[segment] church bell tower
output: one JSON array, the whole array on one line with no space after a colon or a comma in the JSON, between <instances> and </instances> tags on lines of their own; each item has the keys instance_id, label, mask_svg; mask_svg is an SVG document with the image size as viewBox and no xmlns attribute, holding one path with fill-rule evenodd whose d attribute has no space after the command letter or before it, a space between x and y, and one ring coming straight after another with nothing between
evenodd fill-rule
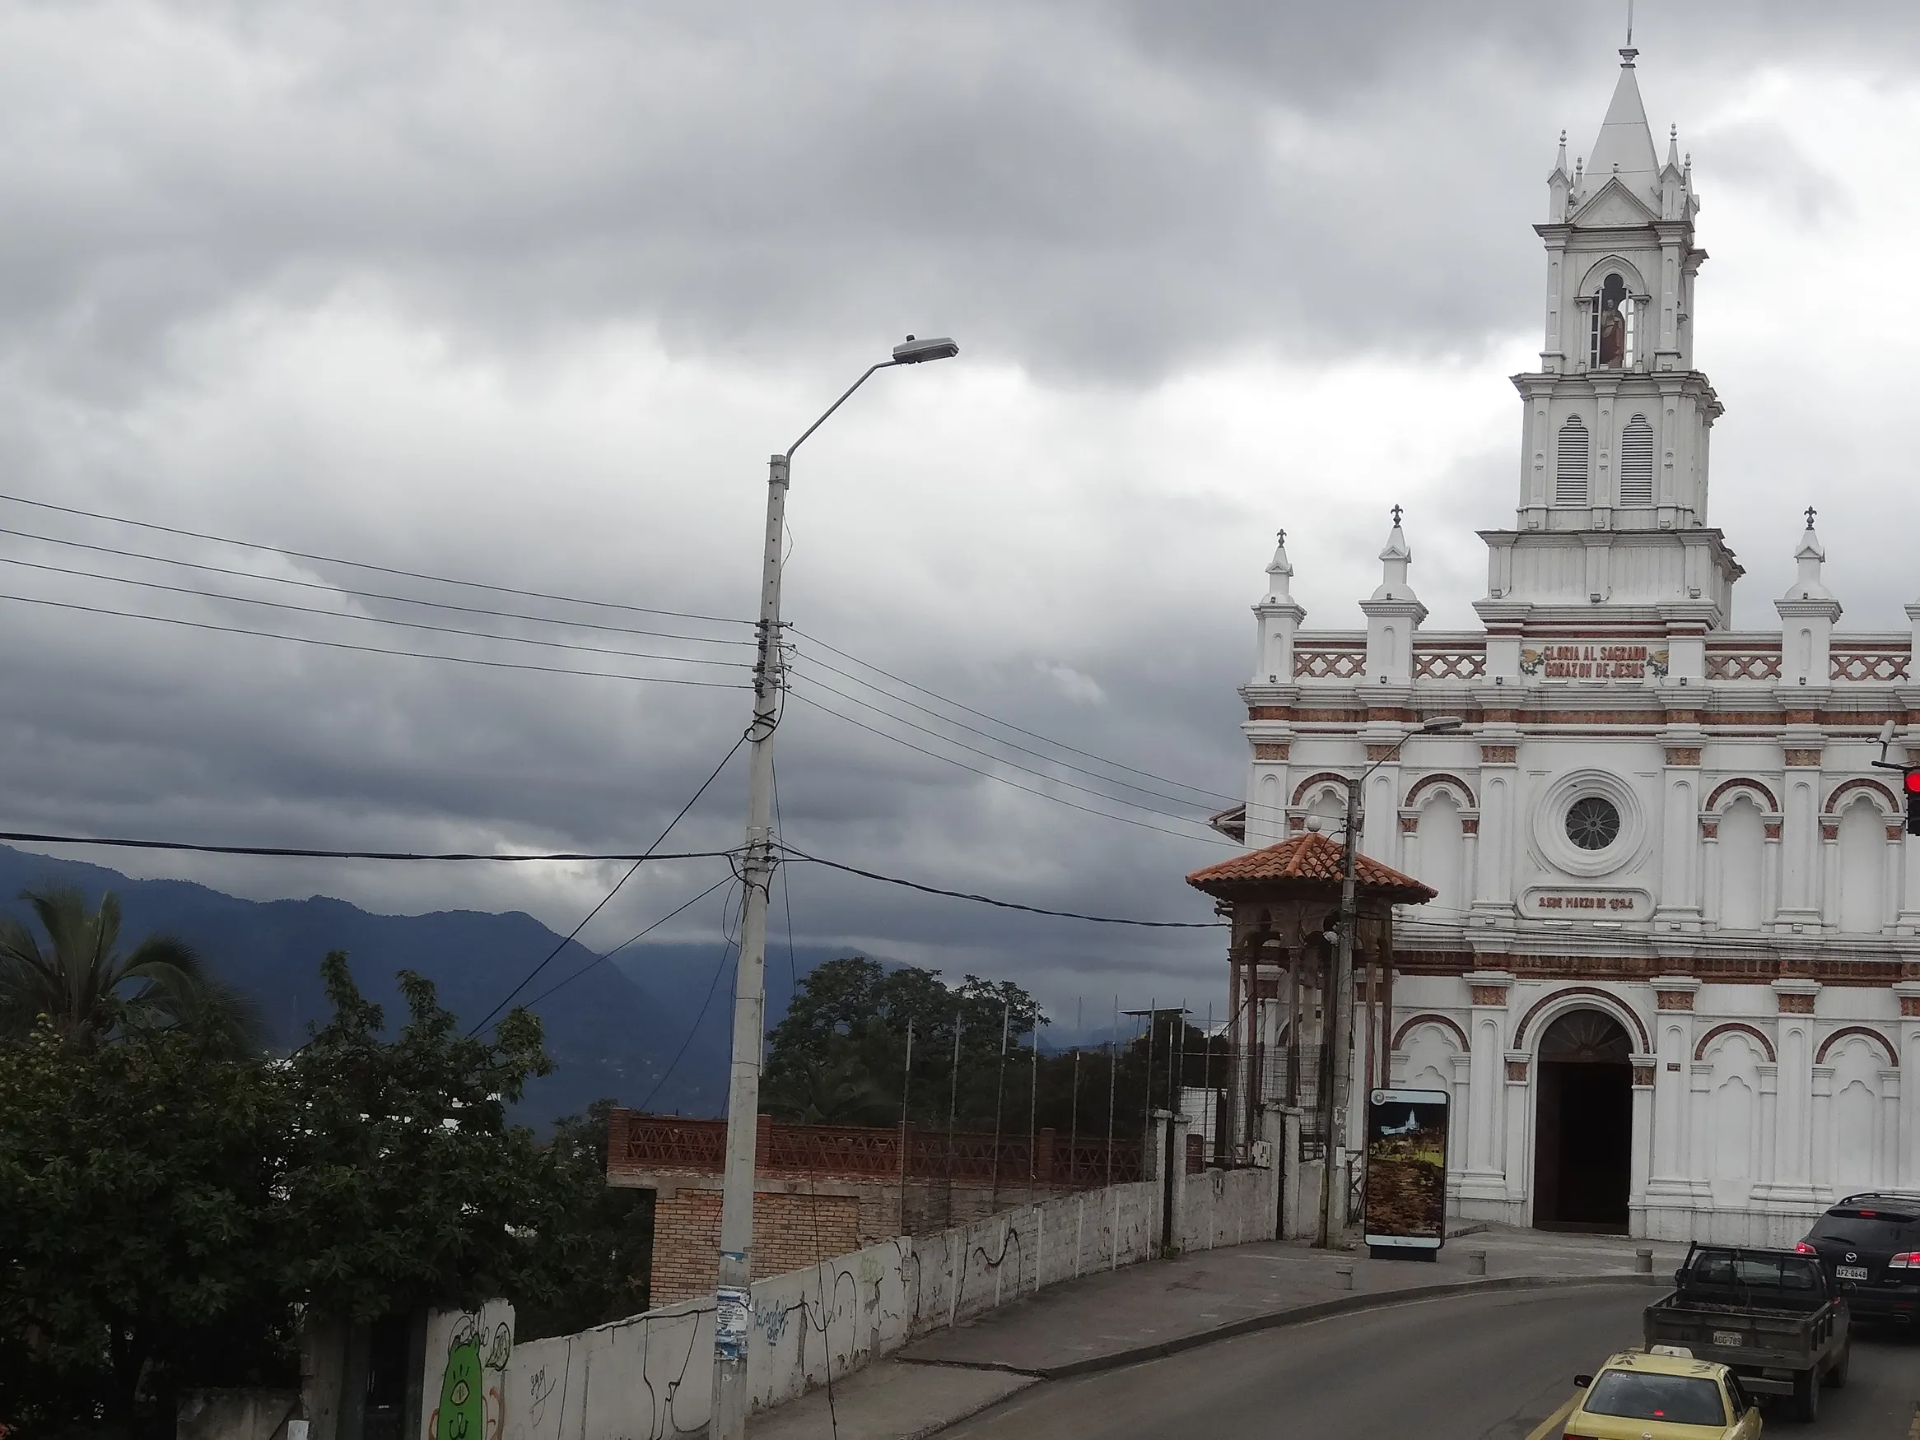
<instances>
[{"instance_id":1,"label":"church bell tower","mask_svg":"<svg viewBox=\"0 0 1920 1440\"><path fill-rule=\"evenodd\" d=\"M1492 631L1589 619L1603 606L1613 619L1672 626L1682 633L1725 629L1730 619L1732 582L1742 573L1719 532L1707 525L1709 437L1723 407L1693 359L1694 284L1706 253L1695 245L1694 222L1700 207L1691 172L1671 131L1664 165L1658 157L1638 87L1634 49L1625 48L1613 97L1592 150L1568 171L1564 132L1549 183L1549 218L1537 227L1547 258L1544 340L1538 370L1512 377L1524 405L1520 490L1515 529L1481 532L1491 550L1488 597L1476 606Z\"/></svg>"}]
</instances>

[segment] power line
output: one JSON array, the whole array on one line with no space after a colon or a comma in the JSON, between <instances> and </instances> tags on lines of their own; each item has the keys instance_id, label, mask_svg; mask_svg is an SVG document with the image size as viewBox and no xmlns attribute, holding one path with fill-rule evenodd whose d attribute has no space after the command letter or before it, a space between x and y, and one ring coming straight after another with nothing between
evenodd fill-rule
<instances>
[{"instance_id":1,"label":"power line","mask_svg":"<svg viewBox=\"0 0 1920 1440\"><path fill-rule=\"evenodd\" d=\"M937 731L840 690L811 676L806 676L806 683L911 729L1024 774L1121 805L1189 823L1205 825L1205 818L1166 810L1088 787L1024 765ZM1185 803L1172 796L1161 796L1177 803Z\"/></svg>"},{"instance_id":2,"label":"power line","mask_svg":"<svg viewBox=\"0 0 1920 1440\"><path fill-rule=\"evenodd\" d=\"M557 956L612 899L665 839L711 785L746 740L744 732L733 744L706 778L660 833L647 852L636 858L610 890L564 938L469 1031L469 1035L475 1034L489 1022Z\"/></svg>"},{"instance_id":3,"label":"power line","mask_svg":"<svg viewBox=\"0 0 1920 1440\"><path fill-rule=\"evenodd\" d=\"M1242 848L1224 837L1188 834L1144 821L1099 810L1029 786L918 745L851 717L789 687L786 692L789 696L854 726L908 749L983 777L1081 812L1179 838ZM1205 822L1197 820L1190 823L1203 827Z\"/></svg>"},{"instance_id":4,"label":"power line","mask_svg":"<svg viewBox=\"0 0 1920 1440\"><path fill-rule=\"evenodd\" d=\"M794 634L801 635L842 658L934 699L994 724L1076 755L1143 777L1197 791L1204 795L1237 803L1240 797L1189 785L1184 782L1124 764L1072 746L1003 720L899 676L833 645L814 634L790 626Z\"/></svg>"},{"instance_id":5,"label":"power line","mask_svg":"<svg viewBox=\"0 0 1920 1440\"><path fill-rule=\"evenodd\" d=\"M726 935L725 918L726 912L723 908L722 925L723 947L714 971L706 996L679 1049L672 1060L637 1108L645 1112L687 1052L698 1032L712 1001L721 974L726 966L727 959L734 947L734 940ZM744 886L742 900L744 905Z\"/></svg>"},{"instance_id":6,"label":"power line","mask_svg":"<svg viewBox=\"0 0 1920 1440\"><path fill-rule=\"evenodd\" d=\"M865 878L925 893L1045 916L1095 923L1145 928L1221 928L1226 922L1166 922L1102 916L1053 909L998 899L974 893L945 889L828 860L803 852L782 842L781 849L794 859L816 864Z\"/></svg>"},{"instance_id":7,"label":"power line","mask_svg":"<svg viewBox=\"0 0 1920 1440\"><path fill-rule=\"evenodd\" d=\"M606 672L382 647L129 611L106 607L0 592L0 600L85 613L140 620L215 633L254 636L327 649L438 661L482 668L580 676L701 688L750 689L742 683Z\"/></svg>"},{"instance_id":8,"label":"power line","mask_svg":"<svg viewBox=\"0 0 1920 1440\"><path fill-rule=\"evenodd\" d=\"M531 1009L623 950L633 945L720 888L733 883L734 876L730 873L618 945L598 956L582 968L526 1002L526 1008ZM668 858L656 855L655 859Z\"/></svg>"},{"instance_id":9,"label":"power line","mask_svg":"<svg viewBox=\"0 0 1920 1440\"><path fill-rule=\"evenodd\" d=\"M932 717L943 723L1061 768L1128 789L1183 805L1194 805L1200 803L1187 798L1134 784L1086 767L1078 766L1048 754L1001 738L987 731L895 694L851 672L814 657L804 657L805 665L825 669L888 699ZM1167 782L1209 797L1209 802L1226 797L1175 781ZM869 704L837 690L833 692L857 703ZM814 681L826 688L824 682Z\"/></svg>"},{"instance_id":10,"label":"power line","mask_svg":"<svg viewBox=\"0 0 1920 1440\"><path fill-rule=\"evenodd\" d=\"M752 625L751 620L604 601L443 576L245 540L82 509L0 492L0 500L55 512L247 549L276 552L291 557L436 583L625 612L658 615L714 623Z\"/></svg>"},{"instance_id":11,"label":"power line","mask_svg":"<svg viewBox=\"0 0 1920 1440\"><path fill-rule=\"evenodd\" d=\"M368 615L232 594L32 561L16 557L0 556L2 564L79 578L86 578L159 591L336 619L561 650L743 670L754 669L753 663L663 654L496 633L382 616Z\"/></svg>"},{"instance_id":12,"label":"power line","mask_svg":"<svg viewBox=\"0 0 1920 1440\"><path fill-rule=\"evenodd\" d=\"M247 579L357 598L390 602L440 610L641 637L677 639L702 644L747 647L755 646L756 640L700 636L511 611L379 592L212 564L86 542L0 526L0 534L44 543L236 578Z\"/></svg>"},{"instance_id":13,"label":"power line","mask_svg":"<svg viewBox=\"0 0 1920 1440\"><path fill-rule=\"evenodd\" d=\"M639 859L670 860L729 858L733 851L684 852L621 852L600 853L566 852L519 853L461 852L408 852L205 844L193 842L0 831L0 841L41 844L54 844L276 858L297 858L413 862L556 862L629 861Z\"/></svg>"}]
</instances>

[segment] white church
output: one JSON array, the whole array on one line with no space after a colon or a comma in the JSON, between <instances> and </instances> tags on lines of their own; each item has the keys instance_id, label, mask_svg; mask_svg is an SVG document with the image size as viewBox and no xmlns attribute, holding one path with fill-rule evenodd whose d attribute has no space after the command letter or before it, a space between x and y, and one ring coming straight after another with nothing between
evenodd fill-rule
<instances>
[{"instance_id":1,"label":"white church","mask_svg":"<svg viewBox=\"0 0 1920 1440\"><path fill-rule=\"evenodd\" d=\"M1699 203L1689 160L1655 149L1628 48L1597 142L1569 172L1564 144L1548 183L1544 341L1537 369L1512 377L1522 403L1518 501L1511 527L1480 531L1490 553L1480 630L1433 633L1410 579L1412 556L1396 512L1362 633L1303 630L1283 534L1259 605L1256 673L1242 689L1251 759L1242 840L1253 849L1344 820L1344 776L1358 773L1434 716L1463 717L1453 734L1415 735L1366 782L1361 850L1440 891L1397 921L1390 1015L1377 1034L1394 1083L1451 1092L1449 1207L1459 1218L1659 1237L1792 1243L1833 1199L1868 1188L1920 1187L1920 837L1905 838L1898 774L1872 768L1885 721L1899 727L1890 758L1920 755L1920 602L1901 633L1844 633L1810 512L1775 629L1729 629L1738 563L1708 515L1710 436L1723 406L1693 358ZM1284 1043L1279 999L1261 999L1267 1043Z\"/></svg>"}]
</instances>

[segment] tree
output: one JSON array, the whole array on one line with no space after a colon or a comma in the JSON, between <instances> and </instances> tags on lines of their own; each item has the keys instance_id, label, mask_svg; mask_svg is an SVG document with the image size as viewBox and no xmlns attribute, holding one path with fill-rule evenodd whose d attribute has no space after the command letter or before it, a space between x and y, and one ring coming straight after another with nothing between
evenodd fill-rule
<instances>
[{"instance_id":1,"label":"tree","mask_svg":"<svg viewBox=\"0 0 1920 1440\"><path fill-rule=\"evenodd\" d=\"M199 955L187 943L168 935L149 936L128 952L120 952L121 908L114 892L104 893L97 909L90 908L84 894L75 887L50 887L21 893L46 934L46 946L17 916L0 916L0 1036L23 1039L44 1018L55 1034L75 1043L98 1044L193 1020L205 1038L217 1039L232 1049L259 1049L265 1028L252 1002L211 975Z\"/></svg>"},{"instance_id":2,"label":"tree","mask_svg":"<svg viewBox=\"0 0 1920 1440\"><path fill-rule=\"evenodd\" d=\"M652 1190L607 1185L609 1120L616 1101L604 1099L593 1102L583 1114L560 1119L547 1146L559 1180L567 1187L567 1199L537 1237L533 1266L541 1273L543 1299L523 1299L517 1310L516 1333L523 1340L575 1332L644 1311L648 1302L655 1194Z\"/></svg>"},{"instance_id":3,"label":"tree","mask_svg":"<svg viewBox=\"0 0 1920 1440\"><path fill-rule=\"evenodd\" d=\"M207 1384L257 1382L288 1362L291 1318L280 1284L276 1188L284 1179L275 1144L290 1120L285 1085L257 1059L233 1056L224 1035L189 1024L138 1031L116 1045L81 1044L48 1023L27 1039L0 1043L0 1393L8 1397L5 1420L48 1430L64 1419L123 1429L133 1421L139 1395L165 1395L181 1373Z\"/></svg>"},{"instance_id":4,"label":"tree","mask_svg":"<svg viewBox=\"0 0 1920 1440\"><path fill-rule=\"evenodd\" d=\"M945 1126L951 1105L960 1128L991 1128L1001 1081L1003 1024L1007 1037L1009 1075L1026 1065L1024 1038L1046 1020L1034 998L1016 984L967 975L959 986L947 986L935 971L913 967L888 968L861 956L826 961L804 977L786 1016L770 1033L764 1101L769 1113L786 1120L876 1125L899 1123L904 1084L910 1121L920 1126ZM907 1029L913 1028L911 1076L907 1070ZM958 1087L955 1091L955 1024L959 1025Z\"/></svg>"}]
</instances>

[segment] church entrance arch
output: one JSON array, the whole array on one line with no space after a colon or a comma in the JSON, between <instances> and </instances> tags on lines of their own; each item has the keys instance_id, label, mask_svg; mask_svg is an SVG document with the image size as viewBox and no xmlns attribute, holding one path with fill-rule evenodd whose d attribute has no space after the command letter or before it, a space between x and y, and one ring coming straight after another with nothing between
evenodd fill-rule
<instances>
[{"instance_id":1,"label":"church entrance arch","mask_svg":"<svg viewBox=\"0 0 1920 1440\"><path fill-rule=\"evenodd\" d=\"M1578 1008L1561 1015L1543 1032L1537 1055L1533 1224L1540 1229L1623 1234L1627 1232L1632 1130L1632 1041L1614 1018L1596 1009Z\"/></svg>"}]
</instances>

